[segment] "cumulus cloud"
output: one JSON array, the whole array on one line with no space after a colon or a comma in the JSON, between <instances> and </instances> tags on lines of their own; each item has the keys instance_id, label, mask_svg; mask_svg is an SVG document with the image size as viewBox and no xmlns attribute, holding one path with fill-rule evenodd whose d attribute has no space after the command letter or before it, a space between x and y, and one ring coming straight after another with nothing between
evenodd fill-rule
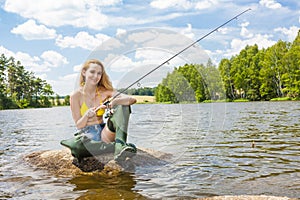
<instances>
[{"instance_id":1,"label":"cumulus cloud","mask_svg":"<svg viewBox=\"0 0 300 200\"><path fill-rule=\"evenodd\" d=\"M41 54L41 56L33 56L27 53L21 52L17 52L15 53L9 50L2 46L0 46L0 54L4 54L7 57L11 57L15 58L16 61L20 61L22 66L24 66L26 70L32 71L32 72L41 74L42 72L46 72L51 70L52 67L60 67L64 65L69 63L66 58L57 52L53 51L46 51Z\"/></svg>"},{"instance_id":2,"label":"cumulus cloud","mask_svg":"<svg viewBox=\"0 0 300 200\"><path fill-rule=\"evenodd\" d=\"M72 91L78 89L79 85L79 84L77 85L76 81L78 78L78 73L71 73L73 74L68 74L63 76L59 76L58 79L59 80L47 80L48 83L52 86L53 90L54 91L60 95L70 95Z\"/></svg>"},{"instance_id":3,"label":"cumulus cloud","mask_svg":"<svg viewBox=\"0 0 300 200\"><path fill-rule=\"evenodd\" d=\"M286 36L288 41L291 42L295 39L297 35L299 30L300 30L300 27L293 26L292 25L289 29L281 27L275 29L274 31L276 32L280 32Z\"/></svg>"},{"instance_id":4,"label":"cumulus cloud","mask_svg":"<svg viewBox=\"0 0 300 200\"><path fill-rule=\"evenodd\" d=\"M271 9L277 9L282 7L282 5L274 0L260 0L259 3L261 5Z\"/></svg>"},{"instance_id":5,"label":"cumulus cloud","mask_svg":"<svg viewBox=\"0 0 300 200\"><path fill-rule=\"evenodd\" d=\"M227 57L234 55L239 54L240 51L248 45L253 45L257 44L259 48L260 49L269 47L275 44L277 42L271 39L274 36L265 34L263 35L259 34L253 35L253 37L244 40L238 39L233 39L231 42L231 48L226 51L228 52L224 55Z\"/></svg>"},{"instance_id":6,"label":"cumulus cloud","mask_svg":"<svg viewBox=\"0 0 300 200\"><path fill-rule=\"evenodd\" d=\"M20 61L21 63L25 68L25 69L36 72L44 71L48 71L46 67L39 66L39 64L37 64L41 62L41 60L40 58L36 56L32 56L26 53L22 52L17 52L15 53L9 50L2 46L0 46L0 54L4 54L7 58L11 57L15 58L16 61ZM33 70L34 69L36 70Z\"/></svg>"},{"instance_id":7,"label":"cumulus cloud","mask_svg":"<svg viewBox=\"0 0 300 200\"><path fill-rule=\"evenodd\" d=\"M108 17L101 12L101 8L105 6L110 6L122 2L117 0L104 1L96 0L75 1L71 0L57 1L55 3L52 1L46 1L24 0L20 1L16 0L6 0L3 7L5 11L9 12L16 13L25 18L34 19L40 23L47 25L45 26L61 27L59 26L69 25L77 27L86 27L97 30L101 30L102 28L107 26Z\"/></svg>"},{"instance_id":8,"label":"cumulus cloud","mask_svg":"<svg viewBox=\"0 0 300 200\"><path fill-rule=\"evenodd\" d=\"M60 67L69 63L67 59L63 56L57 52L53 51L46 51L42 53L41 57L44 61L44 65L50 67Z\"/></svg>"},{"instance_id":9,"label":"cumulus cloud","mask_svg":"<svg viewBox=\"0 0 300 200\"><path fill-rule=\"evenodd\" d=\"M64 37L61 35L58 36L56 40L56 45L63 48L73 48L80 47L84 49L91 50L95 49L98 46L102 44L102 43L110 38L109 36L102 34L97 34L94 36L90 35L88 32L82 31L78 33L77 33L75 37L68 36Z\"/></svg>"},{"instance_id":10,"label":"cumulus cloud","mask_svg":"<svg viewBox=\"0 0 300 200\"><path fill-rule=\"evenodd\" d=\"M80 63L79 65L75 65L73 68L73 71L76 72L80 72L82 65Z\"/></svg>"},{"instance_id":11,"label":"cumulus cloud","mask_svg":"<svg viewBox=\"0 0 300 200\"><path fill-rule=\"evenodd\" d=\"M33 40L40 39L42 40L47 39L52 39L56 37L56 30L47 28L46 26L42 25L37 25L35 21L36 20L28 20L28 21L20 25L19 25L11 30L11 33L17 34L22 36L24 39L29 40Z\"/></svg>"},{"instance_id":12,"label":"cumulus cloud","mask_svg":"<svg viewBox=\"0 0 300 200\"><path fill-rule=\"evenodd\" d=\"M172 8L185 9L185 10L194 8L198 10L201 10L209 8L217 4L219 2L216 0L204 0L198 1L182 0L167 0L169 1L161 0L153 0L150 4L151 7L159 9L165 9Z\"/></svg>"},{"instance_id":13,"label":"cumulus cloud","mask_svg":"<svg viewBox=\"0 0 300 200\"><path fill-rule=\"evenodd\" d=\"M242 26L240 34L242 37L249 38L253 37L253 34L248 31L247 26L251 23L247 22L245 22L241 24L241 28Z\"/></svg>"},{"instance_id":14,"label":"cumulus cloud","mask_svg":"<svg viewBox=\"0 0 300 200\"><path fill-rule=\"evenodd\" d=\"M118 37L127 33L128 32L124 29L122 29L118 28L116 32L116 37Z\"/></svg>"},{"instance_id":15,"label":"cumulus cloud","mask_svg":"<svg viewBox=\"0 0 300 200\"><path fill-rule=\"evenodd\" d=\"M189 38L194 39L195 35L192 31L192 25L191 24L187 24L187 28L184 29L180 31L180 33L188 37Z\"/></svg>"},{"instance_id":16,"label":"cumulus cloud","mask_svg":"<svg viewBox=\"0 0 300 200\"><path fill-rule=\"evenodd\" d=\"M191 7L191 3L189 1L185 0L167 0L169 1L161 0L153 0L150 4L153 8L162 9L170 8L171 7L175 7L189 9Z\"/></svg>"},{"instance_id":17,"label":"cumulus cloud","mask_svg":"<svg viewBox=\"0 0 300 200\"><path fill-rule=\"evenodd\" d=\"M207 9L218 4L218 1L216 0L202 0L204 1L197 2L195 8L199 10Z\"/></svg>"}]
</instances>

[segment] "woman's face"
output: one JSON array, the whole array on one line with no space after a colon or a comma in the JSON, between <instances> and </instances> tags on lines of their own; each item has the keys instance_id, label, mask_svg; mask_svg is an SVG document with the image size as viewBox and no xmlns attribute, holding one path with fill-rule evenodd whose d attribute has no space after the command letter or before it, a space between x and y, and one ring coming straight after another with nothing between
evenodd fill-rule
<instances>
[{"instance_id":1,"label":"woman's face","mask_svg":"<svg viewBox=\"0 0 300 200\"><path fill-rule=\"evenodd\" d=\"M96 85L98 84L101 79L102 75L102 69L100 65L94 63L90 63L92 64L89 64L89 68L85 71L83 71L83 75L85 78L85 82L89 84Z\"/></svg>"}]
</instances>

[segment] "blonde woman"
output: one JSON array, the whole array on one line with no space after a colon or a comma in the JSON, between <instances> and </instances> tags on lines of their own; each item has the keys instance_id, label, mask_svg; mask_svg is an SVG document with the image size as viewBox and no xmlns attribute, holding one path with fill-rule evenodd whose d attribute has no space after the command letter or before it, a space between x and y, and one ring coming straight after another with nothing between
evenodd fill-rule
<instances>
[{"instance_id":1,"label":"blonde woman","mask_svg":"<svg viewBox=\"0 0 300 200\"><path fill-rule=\"evenodd\" d=\"M116 92L113 88L112 84L101 62L95 59L91 59L84 63L80 73L80 88L72 94L70 100L70 105L73 119L77 128L93 141L101 141L108 144L108 143L115 142L115 147L114 160L124 160L127 152L136 152L136 149L134 145L126 143L127 137L127 128L129 115L130 110L127 117L125 114L123 117L128 119L121 119L122 122L116 122L119 120L112 120L110 117L105 125L103 117L106 108L113 108L119 105L130 108L129 106L136 103L136 99L127 95L122 94L112 100L109 104L106 105L102 104L108 100L116 94Z\"/></svg>"}]
</instances>

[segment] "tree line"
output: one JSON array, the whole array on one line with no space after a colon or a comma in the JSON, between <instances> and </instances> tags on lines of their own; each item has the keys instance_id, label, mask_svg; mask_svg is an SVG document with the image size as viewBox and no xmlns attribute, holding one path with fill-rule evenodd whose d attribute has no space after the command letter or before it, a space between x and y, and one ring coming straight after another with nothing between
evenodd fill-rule
<instances>
[{"instance_id":1,"label":"tree line","mask_svg":"<svg viewBox=\"0 0 300 200\"><path fill-rule=\"evenodd\" d=\"M280 40L272 46L266 49L259 50L257 45L247 46L237 55L233 56L229 59L222 59L218 67L214 66L210 60L206 65L200 64L188 64L175 68L173 72L168 74L157 87L155 91L156 102L170 102L175 103L187 101L191 101L200 102L214 100L224 100L233 101L239 99L243 99L251 101L261 101L270 100L275 98L300 99L300 30L297 36L292 43Z\"/></svg>"},{"instance_id":2,"label":"tree line","mask_svg":"<svg viewBox=\"0 0 300 200\"><path fill-rule=\"evenodd\" d=\"M35 76L33 72L26 71L24 67L19 61L15 61L13 57L8 58L3 54L1 54L0 59L0 110L3 109L26 108L33 107L50 107L53 105L59 105L63 104L58 94L54 97L54 93L51 85L44 80L40 78Z\"/></svg>"},{"instance_id":3,"label":"tree line","mask_svg":"<svg viewBox=\"0 0 300 200\"><path fill-rule=\"evenodd\" d=\"M156 88L155 86L154 88L148 87L142 87L138 88L131 88L123 92L126 94L131 95L149 96L154 96L154 92ZM119 92L121 92L125 89L118 89Z\"/></svg>"}]
</instances>

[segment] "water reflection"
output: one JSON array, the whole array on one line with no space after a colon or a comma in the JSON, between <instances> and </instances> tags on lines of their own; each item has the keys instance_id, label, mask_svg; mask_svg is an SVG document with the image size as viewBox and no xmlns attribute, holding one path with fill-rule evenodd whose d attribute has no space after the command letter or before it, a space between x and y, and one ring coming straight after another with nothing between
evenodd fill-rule
<instances>
[{"instance_id":1,"label":"water reflection","mask_svg":"<svg viewBox=\"0 0 300 200\"><path fill-rule=\"evenodd\" d=\"M73 191L80 191L80 196L76 199L148 199L144 197L135 190L136 181L133 175L129 173L125 173L120 176L107 178L109 177L95 176L79 176L71 179L67 182L75 185Z\"/></svg>"}]
</instances>

